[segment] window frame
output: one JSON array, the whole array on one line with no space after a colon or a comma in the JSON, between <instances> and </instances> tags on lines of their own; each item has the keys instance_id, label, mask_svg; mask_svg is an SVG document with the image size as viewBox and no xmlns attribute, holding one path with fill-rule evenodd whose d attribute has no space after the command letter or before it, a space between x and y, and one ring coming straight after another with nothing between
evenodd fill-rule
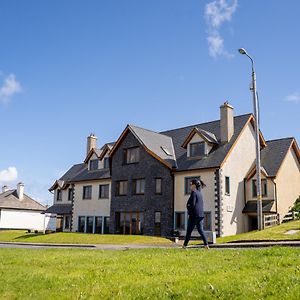
<instances>
[{"instance_id":1,"label":"window frame","mask_svg":"<svg viewBox=\"0 0 300 300\"><path fill-rule=\"evenodd\" d=\"M123 159L123 163L126 164L126 165L139 163L140 159L140 147L138 146L133 147L127 148L122 151L124 151L123 154L124 155ZM130 157L129 155L130 151L134 151L135 150L137 151L137 155L134 161L132 161L131 162Z\"/></svg>"},{"instance_id":2,"label":"window frame","mask_svg":"<svg viewBox=\"0 0 300 300\"><path fill-rule=\"evenodd\" d=\"M158 195L162 195L163 180L163 178L161 177L156 177L155 180L155 194ZM157 190L157 180L160 180L160 191Z\"/></svg>"},{"instance_id":3,"label":"window frame","mask_svg":"<svg viewBox=\"0 0 300 300\"><path fill-rule=\"evenodd\" d=\"M109 169L109 157L105 157L103 160L103 168L105 169Z\"/></svg>"},{"instance_id":4,"label":"window frame","mask_svg":"<svg viewBox=\"0 0 300 300\"><path fill-rule=\"evenodd\" d=\"M174 229L177 230L185 230L186 228L186 213L183 211L175 211ZM181 222L182 220L183 222L183 223L181 227L178 226L178 217L179 215L180 224ZM183 218L181 217L182 215L183 217Z\"/></svg>"},{"instance_id":5,"label":"window frame","mask_svg":"<svg viewBox=\"0 0 300 300\"><path fill-rule=\"evenodd\" d=\"M266 178L262 178L261 181L261 191L262 195L261 196L265 198L268 197L267 179ZM257 198L257 186L256 181L257 181L256 179L252 179L252 198Z\"/></svg>"},{"instance_id":6,"label":"window frame","mask_svg":"<svg viewBox=\"0 0 300 300\"><path fill-rule=\"evenodd\" d=\"M225 176L225 195L230 196L230 176Z\"/></svg>"},{"instance_id":7,"label":"window frame","mask_svg":"<svg viewBox=\"0 0 300 300\"><path fill-rule=\"evenodd\" d=\"M87 186L83 186L82 199L85 200L91 200L92 198L92 185L85 185ZM86 189L87 189L90 188L90 196L88 197L86 197L86 192L85 194Z\"/></svg>"},{"instance_id":8,"label":"window frame","mask_svg":"<svg viewBox=\"0 0 300 300\"><path fill-rule=\"evenodd\" d=\"M109 199L109 184L100 184L99 187L99 192L98 199ZM102 193L102 189L104 186L104 191L106 187L107 189L107 195L104 193L106 192Z\"/></svg>"},{"instance_id":9,"label":"window frame","mask_svg":"<svg viewBox=\"0 0 300 300\"><path fill-rule=\"evenodd\" d=\"M118 180L120 181L116 181L116 196L127 196L128 192L128 180ZM126 191L123 191L125 192L121 194L120 191L120 184L123 183L125 184L126 181Z\"/></svg>"},{"instance_id":10,"label":"window frame","mask_svg":"<svg viewBox=\"0 0 300 300\"><path fill-rule=\"evenodd\" d=\"M74 196L74 188L69 188L68 191L68 201L72 201Z\"/></svg>"},{"instance_id":11,"label":"window frame","mask_svg":"<svg viewBox=\"0 0 300 300\"><path fill-rule=\"evenodd\" d=\"M97 159L92 159L90 160L89 161L89 171L95 171L99 169L99 160ZM97 166L95 169L94 166L96 161L97 162Z\"/></svg>"},{"instance_id":12,"label":"window frame","mask_svg":"<svg viewBox=\"0 0 300 300\"><path fill-rule=\"evenodd\" d=\"M205 155L205 142L203 141L201 142L194 142L189 144L189 156L192 157L201 157ZM197 146L195 145L203 145L203 152L202 154L192 155L192 150L193 146Z\"/></svg>"},{"instance_id":13,"label":"window frame","mask_svg":"<svg viewBox=\"0 0 300 300\"><path fill-rule=\"evenodd\" d=\"M56 196L56 201L61 202L62 200L62 190L61 189L57 189Z\"/></svg>"},{"instance_id":14,"label":"window frame","mask_svg":"<svg viewBox=\"0 0 300 300\"><path fill-rule=\"evenodd\" d=\"M133 194L136 195L145 195L145 193L146 183L145 178L135 178L137 179L133 179ZM139 181L144 182L143 192L141 191L137 191L137 182ZM141 183L140 185L140 189L142 187Z\"/></svg>"}]
</instances>

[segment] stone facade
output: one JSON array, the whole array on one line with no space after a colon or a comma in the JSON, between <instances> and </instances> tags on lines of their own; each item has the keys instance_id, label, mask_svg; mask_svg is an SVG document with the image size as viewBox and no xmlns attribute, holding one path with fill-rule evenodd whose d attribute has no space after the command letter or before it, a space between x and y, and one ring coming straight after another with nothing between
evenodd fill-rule
<instances>
[{"instance_id":1,"label":"stone facade","mask_svg":"<svg viewBox=\"0 0 300 300\"><path fill-rule=\"evenodd\" d=\"M173 178L170 170L160 162L145 151L143 147L130 131L127 134L112 157L112 181L110 219L110 233L116 233L116 213L123 212L143 212L144 216L144 235L155 235L155 212L161 212L160 227L160 234L163 236L171 236L173 228L173 213L174 209L173 198ZM140 147L140 158L138 163L124 164L124 149L133 147ZM145 178L145 191L144 195L135 195L133 188L133 179ZM127 195L121 196L116 196L117 182L121 180L127 180ZM162 178L162 195L155 194L155 178Z\"/></svg>"}]
</instances>

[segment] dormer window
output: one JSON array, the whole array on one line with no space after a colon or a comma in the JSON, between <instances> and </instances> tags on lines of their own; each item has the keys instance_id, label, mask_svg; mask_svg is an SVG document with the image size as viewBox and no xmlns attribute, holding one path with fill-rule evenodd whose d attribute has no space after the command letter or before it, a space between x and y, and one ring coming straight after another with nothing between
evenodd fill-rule
<instances>
[{"instance_id":1,"label":"dormer window","mask_svg":"<svg viewBox=\"0 0 300 300\"><path fill-rule=\"evenodd\" d=\"M205 155L205 143L203 142L197 142L195 143L191 143L189 144L190 148L190 157L196 157Z\"/></svg>"},{"instance_id":2,"label":"dormer window","mask_svg":"<svg viewBox=\"0 0 300 300\"><path fill-rule=\"evenodd\" d=\"M92 159L94 160L90 160L89 165L89 170L97 170L98 168L98 159Z\"/></svg>"},{"instance_id":3,"label":"dormer window","mask_svg":"<svg viewBox=\"0 0 300 300\"><path fill-rule=\"evenodd\" d=\"M107 158L104 158L104 169L108 169L109 167L109 157L105 157Z\"/></svg>"}]
</instances>

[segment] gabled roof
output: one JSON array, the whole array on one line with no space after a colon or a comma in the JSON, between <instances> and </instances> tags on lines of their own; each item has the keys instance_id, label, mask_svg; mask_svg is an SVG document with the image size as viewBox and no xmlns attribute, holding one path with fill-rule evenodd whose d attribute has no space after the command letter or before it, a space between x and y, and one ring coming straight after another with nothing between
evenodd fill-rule
<instances>
[{"instance_id":1,"label":"gabled roof","mask_svg":"<svg viewBox=\"0 0 300 300\"><path fill-rule=\"evenodd\" d=\"M248 200L242 212L245 213L257 213L257 200L250 200L249 202ZM273 204L274 204L274 200L262 200L262 212L267 213L274 213L277 211L272 210Z\"/></svg>"},{"instance_id":2,"label":"gabled roof","mask_svg":"<svg viewBox=\"0 0 300 300\"><path fill-rule=\"evenodd\" d=\"M49 189L50 192L56 189L57 188L63 189L67 187L67 183L68 185L70 180L71 179L79 173L83 171L86 166L84 163L80 163L82 164L77 164L72 166L58 181L57 179Z\"/></svg>"},{"instance_id":3,"label":"gabled roof","mask_svg":"<svg viewBox=\"0 0 300 300\"><path fill-rule=\"evenodd\" d=\"M0 194L0 208L15 209L27 210L42 211L46 210L46 207L41 204L25 194L24 195L22 200L21 201L18 197L17 191L15 188L14 190L10 190Z\"/></svg>"},{"instance_id":4,"label":"gabled roof","mask_svg":"<svg viewBox=\"0 0 300 300\"><path fill-rule=\"evenodd\" d=\"M95 155L99 158L102 152L102 150L100 149L92 148L87 155L84 161L84 163L87 163L93 154L97 154Z\"/></svg>"},{"instance_id":5,"label":"gabled roof","mask_svg":"<svg viewBox=\"0 0 300 300\"><path fill-rule=\"evenodd\" d=\"M168 136L172 138L173 143L178 166L177 171L192 170L197 169L216 168L221 166L225 161L231 150L234 146L246 125L253 122L253 114L247 114L234 117L234 133L231 139L228 143L223 144L219 143L217 147L211 151L209 155L202 158L192 159L187 157L186 150L182 146L191 132L195 128L199 128L214 135L219 142L220 140L220 120L204 123L194 125L172 130L162 132L160 133ZM263 138L261 135L261 143L263 143Z\"/></svg>"},{"instance_id":6,"label":"gabled roof","mask_svg":"<svg viewBox=\"0 0 300 300\"><path fill-rule=\"evenodd\" d=\"M295 139L291 137L292 138L286 138L274 140L270 140L266 142L267 146L261 152L261 163L267 172L270 177L276 177L279 170L289 150L293 148L300 164L300 153Z\"/></svg>"},{"instance_id":7,"label":"gabled roof","mask_svg":"<svg viewBox=\"0 0 300 300\"><path fill-rule=\"evenodd\" d=\"M101 148L102 152L100 156L99 157L100 160L102 160L107 152L109 152L113 147L114 143L108 143L106 144Z\"/></svg>"},{"instance_id":8,"label":"gabled roof","mask_svg":"<svg viewBox=\"0 0 300 300\"><path fill-rule=\"evenodd\" d=\"M80 173L79 173L72 178L71 178L69 182L72 183L83 181L98 180L103 179L107 179L111 178L110 171L107 169L99 169L91 171L90 172L86 166Z\"/></svg>"},{"instance_id":9,"label":"gabled roof","mask_svg":"<svg viewBox=\"0 0 300 300\"><path fill-rule=\"evenodd\" d=\"M176 159L173 145L172 138L166 135L152 131L132 125L127 125L127 126L115 144L110 153L110 156L112 156L128 133L131 132L148 153L152 156L157 159L166 166L171 169L176 167Z\"/></svg>"},{"instance_id":10,"label":"gabled roof","mask_svg":"<svg viewBox=\"0 0 300 300\"><path fill-rule=\"evenodd\" d=\"M194 127L189 134L184 142L182 146L183 148L187 148L188 143L189 143L194 136L195 134L199 134L207 143L212 144L218 144L217 138L216 137L213 133L209 132L197 127Z\"/></svg>"}]
</instances>

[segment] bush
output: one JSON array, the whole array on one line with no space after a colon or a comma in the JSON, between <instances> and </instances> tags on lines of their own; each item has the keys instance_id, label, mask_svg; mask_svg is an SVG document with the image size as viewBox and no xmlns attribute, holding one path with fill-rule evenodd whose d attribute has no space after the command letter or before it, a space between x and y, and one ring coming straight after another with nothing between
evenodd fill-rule
<instances>
[{"instance_id":1,"label":"bush","mask_svg":"<svg viewBox=\"0 0 300 300\"><path fill-rule=\"evenodd\" d=\"M297 220L298 219L300 219L300 195L297 200L295 202L290 210L292 212L298 212Z\"/></svg>"}]
</instances>

